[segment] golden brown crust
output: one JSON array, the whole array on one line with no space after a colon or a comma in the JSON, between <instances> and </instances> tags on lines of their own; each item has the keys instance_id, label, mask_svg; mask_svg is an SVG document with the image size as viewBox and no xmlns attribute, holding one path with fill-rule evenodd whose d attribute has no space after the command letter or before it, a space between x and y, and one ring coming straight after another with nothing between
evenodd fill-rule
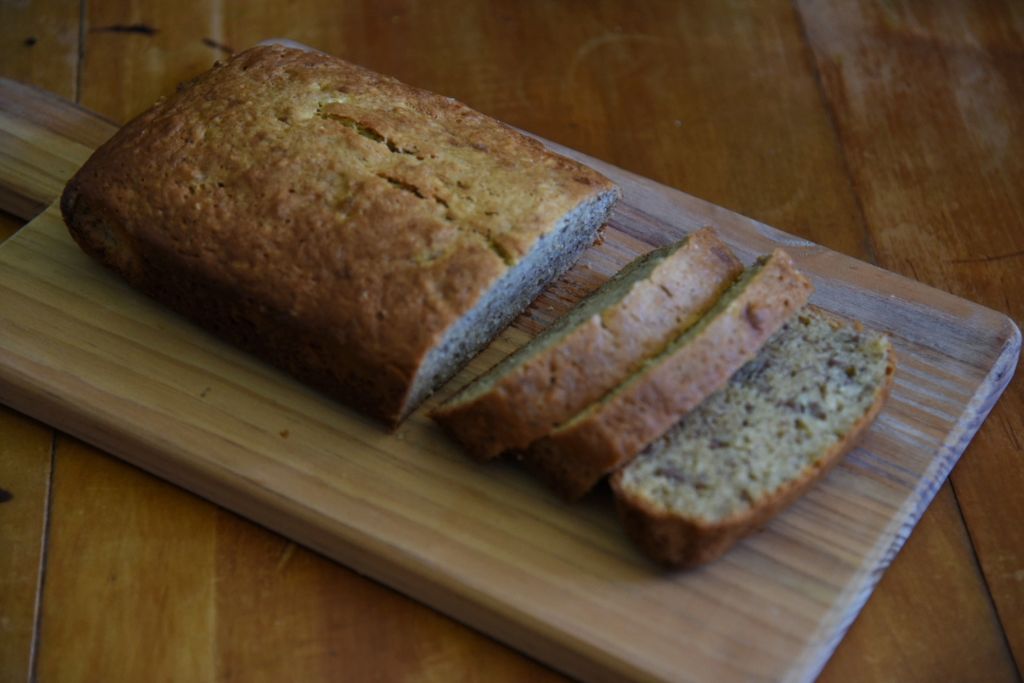
<instances>
[{"instance_id":1,"label":"golden brown crust","mask_svg":"<svg viewBox=\"0 0 1024 683\"><path fill-rule=\"evenodd\" d=\"M74 177L61 200L65 219L80 245L159 300L373 415L394 422L406 413L409 388L425 357L447 331L565 215L584 202L614 189L610 182L589 168L551 153L535 141L451 99L428 93L331 57L275 46L250 49L189 83L132 122L105 144Z\"/></svg>"},{"instance_id":2,"label":"golden brown crust","mask_svg":"<svg viewBox=\"0 0 1024 683\"><path fill-rule=\"evenodd\" d=\"M692 567L717 559L743 537L763 526L777 514L792 503L816 482L825 476L856 444L875 419L889 397L896 367L896 358L890 349L885 379L868 411L856 422L844 438L835 444L820 458L806 468L801 476L794 478L752 507L714 523L682 517L650 504L643 496L633 495L621 484L623 475L621 469L610 478L618 512L627 534L642 551L656 561L673 568Z\"/></svg>"},{"instance_id":3,"label":"golden brown crust","mask_svg":"<svg viewBox=\"0 0 1024 683\"><path fill-rule=\"evenodd\" d=\"M777 249L739 295L705 327L674 353L640 372L603 401L594 405L537 441L522 456L525 464L569 500L581 497L606 474L624 465L708 396L719 388L806 302L812 290L812 284L797 271L790 257L782 249Z\"/></svg>"},{"instance_id":4,"label":"golden brown crust","mask_svg":"<svg viewBox=\"0 0 1024 683\"><path fill-rule=\"evenodd\" d=\"M431 416L462 443L470 454L484 461L504 452L525 447L608 392L636 369L643 360L661 350L669 340L694 323L740 275L743 265L709 227L693 233L682 246L657 266L647 279L635 281L627 295L581 324L551 347L537 353L502 377L485 393L461 403L459 397L435 410Z\"/></svg>"}]
</instances>

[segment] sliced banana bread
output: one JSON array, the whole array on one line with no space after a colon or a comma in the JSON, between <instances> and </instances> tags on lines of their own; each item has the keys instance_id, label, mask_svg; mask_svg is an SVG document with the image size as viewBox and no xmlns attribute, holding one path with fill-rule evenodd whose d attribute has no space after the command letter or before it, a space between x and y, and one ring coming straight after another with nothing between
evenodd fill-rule
<instances>
[{"instance_id":1,"label":"sliced banana bread","mask_svg":"<svg viewBox=\"0 0 1024 683\"><path fill-rule=\"evenodd\" d=\"M796 269L789 255L779 249L752 266L695 325L670 343L660 354L648 359L634 375L603 397L531 445L522 455L523 461L569 500L580 497L609 472L625 464L705 398L718 389L807 301L813 286Z\"/></svg>"},{"instance_id":2,"label":"sliced banana bread","mask_svg":"<svg viewBox=\"0 0 1024 683\"><path fill-rule=\"evenodd\" d=\"M895 365L887 337L840 324L808 307L784 327L753 360L742 368L722 391L716 393L612 477L613 491L627 532L643 550L658 561L675 566L690 566L717 558L737 540L766 521L793 500L836 463L874 419L890 390Z\"/></svg>"},{"instance_id":3,"label":"sliced banana bread","mask_svg":"<svg viewBox=\"0 0 1024 683\"><path fill-rule=\"evenodd\" d=\"M522 449L611 390L650 356L660 351L670 340L695 323L742 273L742 264L708 227L675 244L657 250L637 259L556 323L436 409L432 417L479 459L489 459L511 449Z\"/></svg>"}]
</instances>

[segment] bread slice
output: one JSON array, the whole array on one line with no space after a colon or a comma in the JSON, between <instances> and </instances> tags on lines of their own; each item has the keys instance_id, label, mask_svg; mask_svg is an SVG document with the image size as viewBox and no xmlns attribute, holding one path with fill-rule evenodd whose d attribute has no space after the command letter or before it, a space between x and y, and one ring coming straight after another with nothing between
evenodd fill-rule
<instances>
[{"instance_id":1,"label":"bread slice","mask_svg":"<svg viewBox=\"0 0 1024 683\"><path fill-rule=\"evenodd\" d=\"M880 334L842 325L809 308L782 329L750 363L740 370L723 390L715 394L611 478L619 512L630 537L652 558L672 566L692 566L718 557L740 538L764 523L818 479L848 451L878 413L892 385L895 364L888 339Z\"/></svg>"},{"instance_id":2,"label":"bread slice","mask_svg":"<svg viewBox=\"0 0 1024 683\"><path fill-rule=\"evenodd\" d=\"M530 138L447 97L426 92L329 56L275 45L249 49L185 85L126 126L96 152L69 183L60 202L66 223L81 247L137 287L213 331L374 416L393 423L404 417L528 305L547 283L567 269L595 238L619 192L610 181L586 166L552 153Z\"/></svg>"},{"instance_id":3,"label":"bread slice","mask_svg":"<svg viewBox=\"0 0 1024 683\"><path fill-rule=\"evenodd\" d=\"M531 445L522 456L526 464L569 500L581 497L607 473L625 464L705 398L718 389L807 301L813 285L797 271L788 254L779 248L747 270L698 323L670 343L662 353L647 360L638 371L611 392Z\"/></svg>"},{"instance_id":4,"label":"bread slice","mask_svg":"<svg viewBox=\"0 0 1024 683\"><path fill-rule=\"evenodd\" d=\"M677 243L651 252L635 260L546 331L496 365L433 412L432 417L479 459L489 459L511 449L522 449L611 390L643 362L699 319L743 271L742 264L708 227Z\"/></svg>"}]
</instances>

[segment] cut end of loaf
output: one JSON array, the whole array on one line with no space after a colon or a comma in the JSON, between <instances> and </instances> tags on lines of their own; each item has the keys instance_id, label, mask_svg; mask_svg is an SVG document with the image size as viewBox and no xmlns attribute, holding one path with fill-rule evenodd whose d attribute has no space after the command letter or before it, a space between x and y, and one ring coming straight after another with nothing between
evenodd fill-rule
<instances>
[{"instance_id":1,"label":"cut end of loaf","mask_svg":"<svg viewBox=\"0 0 1024 683\"><path fill-rule=\"evenodd\" d=\"M475 307L447 330L441 341L429 354L417 373L398 419L402 419L449 379L486 345L537 297L548 283L565 273L579 258L583 251L597 240L598 234L619 194L618 189L609 189L583 202L560 220L553 230L539 239L534 249L515 264L481 298Z\"/></svg>"},{"instance_id":2,"label":"cut end of loaf","mask_svg":"<svg viewBox=\"0 0 1024 683\"><path fill-rule=\"evenodd\" d=\"M743 367L724 389L715 394L612 478L621 516L630 536L652 557L672 566L691 566L717 557L744 535L765 522L821 476L847 450L876 415L889 391L894 366L890 345L883 335L838 325L813 309L806 309L778 333L753 360Z\"/></svg>"}]
</instances>

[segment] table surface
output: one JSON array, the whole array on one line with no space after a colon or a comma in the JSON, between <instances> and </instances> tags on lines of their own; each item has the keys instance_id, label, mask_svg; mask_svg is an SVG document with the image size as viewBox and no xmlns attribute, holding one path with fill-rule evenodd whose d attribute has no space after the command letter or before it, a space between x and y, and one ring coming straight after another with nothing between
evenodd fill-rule
<instances>
[{"instance_id":1,"label":"table surface","mask_svg":"<svg viewBox=\"0 0 1024 683\"><path fill-rule=\"evenodd\" d=\"M120 122L217 59L268 37L288 37L455 98L504 121L837 250L1005 312L1020 324L1024 305L1024 7L1014 2L817 1L733 3L625 2L363 2L226 3L190 0L140 10L140 3L45 1L0 8L0 75L46 88ZM149 679L315 680L343 675L353 680L545 680L561 676L436 612L29 418L0 408L0 680ZM1020 681L1024 650L1024 378L1016 376L822 673L822 681ZM25 220L0 216L0 237L13 233Z\"/></svg>"}]
</instances>

